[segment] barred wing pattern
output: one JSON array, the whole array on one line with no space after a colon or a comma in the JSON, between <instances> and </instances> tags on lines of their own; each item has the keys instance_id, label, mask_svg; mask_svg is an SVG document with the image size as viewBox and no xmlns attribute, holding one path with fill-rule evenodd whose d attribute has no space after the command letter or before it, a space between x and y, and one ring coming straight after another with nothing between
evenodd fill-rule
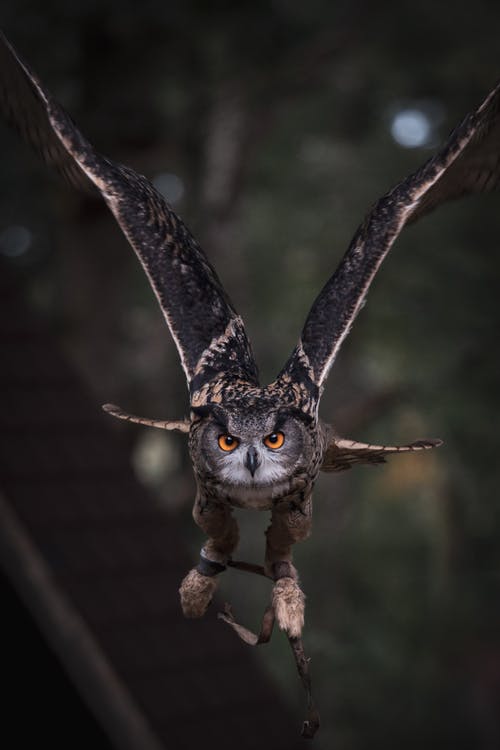
<instances>
[{"instance_id":1,"label":"barred wing pattern","mask_svg":"<svg viewBox=\"0 0 500 750\"><path fill-rule=\"evenodd\" d=\"M230 379L238 379L256 385L258 381L257 370L241 318L235 312L215 272L202 250L185 225L147 179L127 167L115 163L96 152L76 127L68 115L43 86L4 37L0 34L0 103L12 123L43 156L79 185L93 184L101 194L137 255L148 277L174 338L192 392L214 379L222 370Z\"/></svg>"},{"instance_id":2,"label":"barred wing pattern","mask_svg":"<svg viewBox=\"0 0 500 750\"><path fill-rule=\"evenodd\" d=\"M25 140L41 155L46 164L60 172L74 186L87 192L95 193L95 188L73 157L59 139L49 120L46 103L39 91L40 85L26 62L19 57L17 53L0 30L0 106L7 121L17 129Z\"/></svg>"},{"instance_id":3,"label":"barred wing pattern","mask_svg":"<svg viewBox=\"0 0 500 750\"><path fill-rule=\"evenodd\" d=\"M468 115L452 133L444 146L418 170L381 198L375 205L355 235L342 261L315 301L306 320L299 343L280 374L295 379L309 378L315 386L321 389L341 345L364 302L369 288L382 262L405 225L418 219L442 203L469 193L491 190L498 187L500 179L500 83L490 93L478 109Z\"/></svg>"},{"instance_id":4,"label":"barred wing pattern","mask_svg":"<svg viewBox=\"0 0 500 750\"><path fill-rule=\"evenodd\" d=\"M355 464L376 464L385 463L387 455L428 450L442 445L442 441L438 439L432 439L418 440L408 444L394 446L378 445L369 444L351 440L333 437L324 454L321 470L327 472L337 472L349 469Z\"/></svg>"}]
</instances>

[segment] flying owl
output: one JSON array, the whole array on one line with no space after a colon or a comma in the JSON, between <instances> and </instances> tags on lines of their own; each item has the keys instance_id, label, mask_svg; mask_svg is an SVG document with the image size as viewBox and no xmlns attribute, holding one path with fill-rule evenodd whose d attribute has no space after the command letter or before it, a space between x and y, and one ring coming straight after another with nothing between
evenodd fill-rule
<instances>
[{"instance_id":1,"label":"flying owl","mask_svg":"<svg viewBox=\"0 0 500 750\"><path fill-rule=\"evenodd\" d=\"M438 447L440 440L421 440L400 446L370 445L339 437L334 428L319 419L318 407L330 368L362 305L378 269L404 226L420 218L443 202L464 194L495 189L500 179L500 85L453 132L444 146L424 165L381 198L363 221L341 262L312 305L296 347L273 382L262 387L245 328L207 257L184 223L146 178L98 153L4 37L0 38L0 100L7 117L45 158L78 186L96 186L141 262L176 344L187 381L190 404L189 420L164 421L137 417L109 404L103 408L115 417L187 434L197 489L192 516L207 537L196 566L189 571L179 587L182 610L187 617L202 617L212 599L220 574L232 563L239 535L233 507L271 512L271 521L266 533L264 572L273 582L271 610L279 626L296 645L299 641L304 623L304 597L292 559L293 545L310 534L313 486L320 471L339 472L357 463L378 464L389 455ZM236 625L228 612L225 620Z\"/></svg>"}]
</instances>

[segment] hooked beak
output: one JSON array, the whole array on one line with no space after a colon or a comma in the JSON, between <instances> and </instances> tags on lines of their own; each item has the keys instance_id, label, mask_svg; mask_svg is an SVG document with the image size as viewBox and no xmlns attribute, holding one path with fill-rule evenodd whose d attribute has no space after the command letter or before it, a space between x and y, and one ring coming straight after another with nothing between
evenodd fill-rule
<instances>
[{"instance_id":1,"label":"hooked beak","mask_svg":"<svg viewBox=\"0 0 500 750\"><path fill-rule=\"evenodd\" d=\"M248 449L245 461L245 466L250 472L253 478L257 469L260 464L260 462L255 446Z\"/></svg>"}]
</instances>

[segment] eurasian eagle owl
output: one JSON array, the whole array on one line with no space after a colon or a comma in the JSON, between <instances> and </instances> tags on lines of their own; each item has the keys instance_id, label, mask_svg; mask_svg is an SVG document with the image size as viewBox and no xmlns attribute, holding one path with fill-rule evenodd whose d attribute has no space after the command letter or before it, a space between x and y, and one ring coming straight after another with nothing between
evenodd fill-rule
<instances>
[{"instance_id":1,"label":"eurasian eagle owl","mask_svg":"<svg viewBox=\"0 0 500 750\"><path fill-rule=\"evenodd\" d=\"M207 537L198 565L187 574L180 587L182 608L187 617L203 616L213 595L218 576L231 561L238 542L238 528L232 513L233 507L271 511L271 523L267 531L264 573L273 580L272 609L279 625L296 644L304 623L304 599L292 561L292 546L310 533L313 486L320 470L332 472L349 468L354 463L382 463L388 454L433 448L441 441L423 440L400 446L370 445L340 438L332 427L319 420L318 408L325 382L337 353L363 303L372 280L401 229L445 201L467 193L495 188L499 180L500 127L499 122L500 86L493 90L477 110L468 115L437 154L383 197L373 207L355 235L343 259L312 305L298 344L273 382L263 388L259 383L257 369L241 318L237 315L212 266L185 225L147 179L99 154L89 143L3 36L0 41L1 96L6 115L45 157L77 184L92 183L103 197L142 264L178 349L189 389L190 415L186 421L159 421L132 416L109 404L103 408L118 417L188 434L197 490L193 516Z\"/></svg>"}]
</instances>

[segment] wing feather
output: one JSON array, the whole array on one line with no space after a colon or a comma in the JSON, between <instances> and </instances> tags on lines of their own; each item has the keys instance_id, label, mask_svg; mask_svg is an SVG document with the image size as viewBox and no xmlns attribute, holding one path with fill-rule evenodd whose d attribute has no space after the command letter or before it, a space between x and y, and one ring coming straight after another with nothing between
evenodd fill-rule
<instances>
[{"instance_id":1,"label":"wing feather","mask_svg":"<svg viewBox=\"0 0 500 750\"><path fill-rule=\"evenodd\" d=\"M369 288L382 262L405 225L418 219L444 202L466 194L497 189L500 179L500 83L490 93L478 109L468 115L452 133L444 146L418 170L400 183L377 202L357 231L340 264L315 301L306 320L299 343L278 377L308 378L321 389L341 345L364 302Z\"/></svg>"},{"instance_id":2,"label":"wing feather","mask_svg":"<svg viewBox=\"0 0 500 750\"><path fill-rule=\"evenodd\" d=\"M107 403L103 405L102 409L107 413L122 420L139 424L169 431L177 431L185 433L189 433L191 423L187 420L161 420L142 417L130 414L126 412L116 405Z\"/></svg>"},{"instance_id":3,"label":"wing feather","mask_svg":"<svg viewBox=\"0 0 500 750\"><path fill-rule=\"evenodd\" d=\"M356 441L334 437L326 449L323 459L321 470L327 472L336 472L349 469L354 464L376 464L385 463L387 455L433 449L442 445L442 441L438 439L432 439L418 440L408 444L392 446L367 444Z\"/></svg>"},{"instance_id":4,"label":"wing feather","mask_svg":"<svg viewBox=\"0 0 500 750\"><path fill-rule=\"evenodd\" d=\"M0 31L0 104L4 117L41 156L47 165L56 169L74 186L87 192L95 193L95 187L63 145L50 124L45 100L41 97L35 81L36 77Z\"/></svg>"},{"instance_id":5,"label":"wing feather","mask_svg":"<svg viewBox=\"0 0 500 750\"><path fill-rule=\"evenodd\" d=\"M5 38L0 34L0 101L9 119L45 158L79 185L93 184L101 194L138 257L158 300L178 349L191 390L198 389L222 373L229 379L238 378L253 384L258 382L257 369L241 318L237 315L214 270L200 247L185 225L147 179L127 167L117 164L98 153L78 130L69 116L53 98Z\"/></svg>"}]
</instances>

